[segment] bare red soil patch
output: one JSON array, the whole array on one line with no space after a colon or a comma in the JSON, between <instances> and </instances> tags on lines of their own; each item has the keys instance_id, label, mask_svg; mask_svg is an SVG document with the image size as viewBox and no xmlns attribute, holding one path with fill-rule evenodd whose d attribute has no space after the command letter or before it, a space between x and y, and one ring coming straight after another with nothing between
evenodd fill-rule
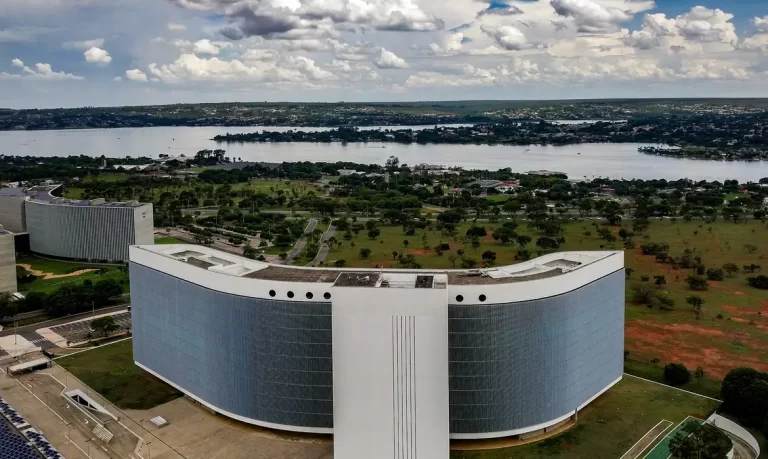
<instances>
[{"instance_id":1,"label":"bare red soil patch","mask_svg":"<svg viewBox=\"0 0 768 459\"><path fill-rule=\"evenodd\" d=\"M644 320L631 320L626 323L625 334L626 345L631 354L650 359L659 358L662 364L673 362L681 362L691 369L701 365L706 372L716 378L723 378L733 367L748 366L763 371L768 370L768 361L760 351L753 355L705 346L706 342L719 338L720 343L735 339L741 342L748 342L751 338L746 332L734 336L715 329L687 324L664 325Z\"/></svg>"},{"instance_id":2,"label":"bare red soil patch","mask_svg":"<svg viewBox=\"0 0 768 459\"><path fill-rule=\"evenodd\" d=\"M731 317L731 320L735 322L742 323L749 323L749 320L739 317Z\"/></svg>"},{"instance_id":3,"label":"bare red soil patch","mask_svg":"<svg viewBox=\"0 0 768 459\"><path fill-rule=\"evenodd\" d=\"M408 250L407 254L412 254L416 256L427 256L432 254L433 252L429 250L418 249L414 249L412 250Z\"/></svg>"},{"instance_id":4,"label":"bare red soil patch","mask_svg":"<svg viewBox=\"0 0 768 459\"><path fill-rule=\"evenodd\" d=\"M741 296L745 295L745 293L741 291L734 291L733 293L734 295Z\"/></svg>"}]
</instances>

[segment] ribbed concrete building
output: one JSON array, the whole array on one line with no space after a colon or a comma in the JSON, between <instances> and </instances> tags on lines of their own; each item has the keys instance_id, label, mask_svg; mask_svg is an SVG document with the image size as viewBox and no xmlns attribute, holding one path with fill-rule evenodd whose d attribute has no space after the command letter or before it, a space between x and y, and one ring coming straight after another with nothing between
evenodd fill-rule
<instances>
[{"instance_id":1,"label":"ribbed concrete building","mask_svg":"<svg viewBox=\"0 0 768 459\"><path fill-rule=\"evenodd\" d=\"M137 364L217 412L248 423L283 430L334 434L336 459L448 458L449 440L537 436L574 418L585 406L620 380L623 372L624 285L623 252L570 252L550 254L518 265L470 271L450 270L420 271L304 268L266 264L194 245L131 246L131 271L134 357Z\"/></svg>"},{"instance_id":2,"label":"ribbed concrete building","mask_svg":"<svg viewBox=\"0 0 768 459\"><path fill-rule=\"evenodd\" d=\"M14 235L2 229L4 228L0 224L0 293L9 292L13 293L17 291L17 284L15 259L15 252Z\"/></svg>"},{"instance_id":3,"label":"ribbed concrete building","mask_svg":"<svg viewBox=\"0 0 768 459\"><path fill-rule=\"evenodd\" d=\"M50 194L58 185L48 187L16 188L0 188L0 224L9 224L8 230L17 233L29 233L30 250L39 254L63 258L78 259L100 262L128 261L128 247L133 244L150 244L154 243L153 205L134 202L106 202L103 198L87 201L63 199Z\"/></svg>"}]
</instances>

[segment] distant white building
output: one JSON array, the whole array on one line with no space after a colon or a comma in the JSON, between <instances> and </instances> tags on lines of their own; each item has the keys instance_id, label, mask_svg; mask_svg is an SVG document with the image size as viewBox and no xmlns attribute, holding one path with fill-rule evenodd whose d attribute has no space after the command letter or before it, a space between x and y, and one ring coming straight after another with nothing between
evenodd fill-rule
<instances>
[{"instance_id":1,"label":"distant white building","mask_svg":"<svg viewBox=\"0 0 768 459\"><path fill-rule=\"evenodd\" d=\"M337 170L337 171L341 177L360 174L362 173L355 170L343 169Z\"/></svg>"}]
</instances>

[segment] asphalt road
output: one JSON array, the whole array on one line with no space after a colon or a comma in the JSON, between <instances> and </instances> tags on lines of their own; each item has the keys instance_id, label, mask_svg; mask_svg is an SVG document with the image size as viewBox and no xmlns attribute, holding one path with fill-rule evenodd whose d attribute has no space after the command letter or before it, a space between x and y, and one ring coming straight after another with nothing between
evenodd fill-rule
<instances>
[{"instance_id":1,"label":"asphalt road","mask_svg":"<svg viewBox=\"0 0 768 459\"><path fill-rule=\"evenodd\" d=\"M289 252L283 264L290 264L301 252L306 244L307 240L307 236L313 232L317 225L318 221L315 219L310 219L305 229L303 234L296 243L293 249Z\"/></svg>"}]
</instances>

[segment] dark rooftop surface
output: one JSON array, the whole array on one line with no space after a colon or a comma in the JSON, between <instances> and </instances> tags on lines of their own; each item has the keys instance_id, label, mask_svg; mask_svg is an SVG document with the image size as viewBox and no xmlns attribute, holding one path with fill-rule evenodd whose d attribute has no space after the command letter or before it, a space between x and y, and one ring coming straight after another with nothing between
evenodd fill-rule
<instances>
[{"instance_id":1,"label":"dark rooftop surface","mask_svg":"<svg viewBox=\"0 0 768 459\"><path fill-rule=\"evenodd\" d=\"M334 285L344 287L375 287L381 277L380 273L374 272L364 272L360 273L350 272L344 272L339 275Z\"/></svg>"},{"instance_id":2,"label":"dark rooftop surface","mask_svg":"<svg viewBox=\"0 0 768 459\"><path fill-rule=\"evenodd\" d=\"M216 264L204 261L199 259L193 258L189 258L187 261L188 264L199 267L205 269L206 269L213 266L217 266Z\"/></svg>"},{"instance_id":3,"label":"dark rooftop surface","mask_svg":"<svg viewBox=\"0 0 768 459\"><path fill-rule=\"evenodd\" d=\"M558 276L564 272L560 268L534 274L524 275L515 277L493 278L486 276L476 275L472 275L466 272L460 272L448 271L448 280L450 285L479 285L500 284L521 282L548 278Z\"/></svg>"},{"instance_id":4,"label":"dark rooftop surface","mask_svg":"<svg viewBox=\"0 0 768 459\"><path fill-rule=\"evenodd\" d=\"M271 280L305 282L334 283L341 272L337 271L318 269L297 269L291 266L281 267L272 265L264 269L247 274L243 277L249 278Z\"/></svg>"}]
</instances>

